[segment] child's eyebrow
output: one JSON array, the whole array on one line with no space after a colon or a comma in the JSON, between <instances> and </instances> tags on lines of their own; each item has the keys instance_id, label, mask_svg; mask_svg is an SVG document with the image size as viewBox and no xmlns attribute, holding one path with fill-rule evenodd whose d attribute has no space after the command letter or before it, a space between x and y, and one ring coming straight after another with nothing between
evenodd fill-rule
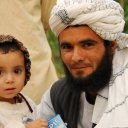
<instances>
[{"instance_id":1,"label":"child's eyebrow","mask_svg":"<svg viewBox=\"0 0 128 128\"><path fill-rule=\"evenodd\" d=\"M14 66L14 68L24 68L26 66L24 65L18 65Z\"/></svg>"}]
</instances>

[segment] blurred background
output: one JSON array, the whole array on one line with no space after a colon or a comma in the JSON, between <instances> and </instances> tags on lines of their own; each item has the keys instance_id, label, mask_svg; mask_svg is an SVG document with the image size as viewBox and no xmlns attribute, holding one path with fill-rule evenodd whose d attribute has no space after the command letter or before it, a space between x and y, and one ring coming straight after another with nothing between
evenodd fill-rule
<instances>
[{"instance_id":1,"label":"blurred background","mask_svg":"<svg viewBox=\"0 0 128 128\"><path fill-rule=\"evenodd\" d=\"M58 77L61 78L64 74L63 67L60 55L58 41L57 39L50 30L49 30L47 34L47 36L50 46L52 50L52 52L53 58L52 56L53 62L54 63L57 73ZM124 9L125 23L126 21L124 31L126 33L128 33L128 0L114 0L120 3Z\"/></svg>"}]
</instances>

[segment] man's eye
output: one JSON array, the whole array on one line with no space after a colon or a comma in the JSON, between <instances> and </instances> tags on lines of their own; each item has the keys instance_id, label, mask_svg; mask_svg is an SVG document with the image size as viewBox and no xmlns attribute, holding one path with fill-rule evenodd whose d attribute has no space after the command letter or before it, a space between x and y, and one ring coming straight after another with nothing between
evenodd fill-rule
<instances>
[{"instance_id":1,"label":"man's eye","mask_svg":"<svg viewBox=\"0 0 128 128\"><path fill-rule=\"evenodd\" d=\"M96 43L90 42L83 42L82 45L83 48L92 48L95 44Z\"/></svg>"},{"instance_id":2,"label":"man's eye","mask_svg":"<svg viewBox=\"0 0 128 128\"><path fill-rule=\"evenodd\" d=\"M14 70L14 73L19 74L22 72L22 69L18 68Z\"/></svg>"},{"instance_id":3,"label":"man's eye","mask_svg":"<svg viewBox=\"0 0 128 128\"><path fill-rule=\"evenodd\" d=\"M59 47L61 47L61 49L72 49L72 46L68 44L63 44Z\"/></svg>"},{"instance_id":4,"label":"man's eye","mask_svg":"<svg viewBox=\"0 0 128 128\"><path fill-rule=\"evenodd\" d=\"M89 47L94 45L95 44L91 42L87 42L83 44L85 47Z\"/></svg>"}]
</instances>

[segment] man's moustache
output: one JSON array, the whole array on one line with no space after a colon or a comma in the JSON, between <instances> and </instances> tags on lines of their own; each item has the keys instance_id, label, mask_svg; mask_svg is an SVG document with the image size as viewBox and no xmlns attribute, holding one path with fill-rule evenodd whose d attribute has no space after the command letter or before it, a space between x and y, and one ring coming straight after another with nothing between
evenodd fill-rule
<instances>
[{"instance_id":1,"label":"man's moustache","mask_svg":"<svg viewBox=\"0 0 128 128\"><path fill-rule=\"evenodd\" d=\"M80 68L92 67L92 64L88 63L80 62L76 62L78 63L72 63L70 66L70 68L74 69L77 68L75 69Z\"/></svg>"}]
</instances>

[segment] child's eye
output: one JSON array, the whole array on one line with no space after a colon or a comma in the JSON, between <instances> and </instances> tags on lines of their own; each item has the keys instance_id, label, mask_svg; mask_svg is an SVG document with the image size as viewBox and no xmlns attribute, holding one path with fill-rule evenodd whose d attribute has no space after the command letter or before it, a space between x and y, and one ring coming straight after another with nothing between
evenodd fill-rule
<instances>
[{"instance_id":1,"label":"child's eye","mask_svg":"<svg viewBox=\"0 0 128 128\"><path fill-rule=\"evenodd\" d=\"M18 68L14 70L14 73L19 74L22 72L22 69Z\"/></svg>"},{"instance_id":2,"label":"child's eye","mask_svg":"<svg viewBox=\"0 0 128 128\"><path fill-rule=\"evenodd\" d=\"M4 73L4 71L2 70L0 70L0 75L1 77Z\"/></svg>"}]
</instances>

